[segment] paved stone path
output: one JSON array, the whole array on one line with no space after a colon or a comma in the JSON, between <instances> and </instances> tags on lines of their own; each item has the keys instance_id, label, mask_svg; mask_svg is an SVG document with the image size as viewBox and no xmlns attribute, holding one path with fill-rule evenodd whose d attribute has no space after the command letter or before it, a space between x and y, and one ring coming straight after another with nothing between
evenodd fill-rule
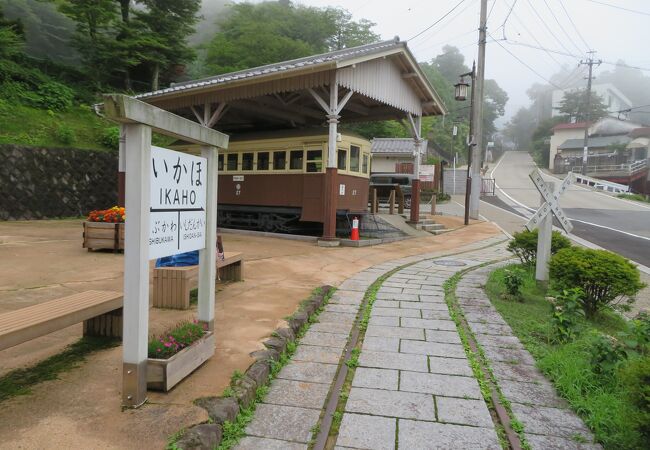
<instances>
[{"instance_id":1,"label":"paved stone path","mask_svg":"<svg viewBox=\"0 0 650 450\"><path fill-rule=\"evenodd\" d=\"M366 290L379 277L402 266L409 264L386 279L377 293L336 442L337 449L501 449L492 418L470 367L455 324L451 319L444 297L443 283L458 271L509 257L501 238L493 238L458 249L462 254L446 256L427 254L396 260L369 268L342 283L316 324L310 327L290 363L279 373L263 403L258 405L254 417L237 449L307 449L327 398L356 316ZM467 274L458 285L457 294L472 329L489 358L494 360L493 369L517 417L526 426L526 435L533 448L584 448L571 439L575 433L591 438L583 423L568 410L534 366L533 361L489 302L481 288L490 269L478 269Z\"/></svg>"}]
</instances>

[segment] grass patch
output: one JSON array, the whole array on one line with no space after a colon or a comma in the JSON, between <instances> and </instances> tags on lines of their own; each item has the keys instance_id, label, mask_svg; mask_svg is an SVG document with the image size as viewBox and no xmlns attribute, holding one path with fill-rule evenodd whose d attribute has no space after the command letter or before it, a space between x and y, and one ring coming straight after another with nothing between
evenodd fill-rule
<instances>
[{"instance_id":1,"label":"grass patch","mask_svg":"<svg viewBox=\"0 0 650 450\"><path fill-rule=\"evenodd\" d=\"M30 394L32 387L44 381L58 379L59 374L69 371L79 366L86 358L90 354L97 351L114 347L120 344L120 339L114 339L91 337L85 337L67 347L60 353L50 357L28 368L13 370L0 378L0 402L16 396Z\"/></svg>"},{"instance_id":2,"label":"grass patch","mask_svg":"<svg viewBox=\"0 0 650 450\"><path fill-rule=\"evenodd\" d=\"M646 196L639 194L628 194L622 193L617 195L617 198L619 198L636 201L648 203L650 203L650 198Z\"/></svg>"},{"instance_id":3,"label":"grass patch","mask_svg":"<svg viewBox=\"0 0 650 450\"><path fill-rule=\"evenodd\" d=\"M554 384L560 395L564 397L594 433L597 440L607 449L649 448L650 444L638 433L638 412L630 400L630 394L618 379L618 371L609 377L595 374L591 365L591 333L596 332L612 334L625 329L625 321L620 316L607 312L600 315L595 322L580 319L578 336L574 341L564 344L554 344L551 323L552 308L545 299L545 292L537 286L532 272L526 271L522 294L523 302L504 300L505 287L503 280L507 267L495 270L491 275L486 286L486 291L494 305L526 348L534 357L538 366Z\"/></svg>"}]
</instances>

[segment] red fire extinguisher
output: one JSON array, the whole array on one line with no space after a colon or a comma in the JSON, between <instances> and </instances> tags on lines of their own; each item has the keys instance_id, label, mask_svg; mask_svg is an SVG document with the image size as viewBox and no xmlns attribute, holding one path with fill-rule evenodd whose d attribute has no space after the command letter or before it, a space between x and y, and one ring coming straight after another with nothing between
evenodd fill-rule
<instances>
[{"instance_id":1,"label":"red fire extinguisher","mask_svg":"<svg viewBox=\"0 0 650 450\"><path fill-rule=\"evenodd\" d=\"M352 223L351 236L351 240L358 241L359 239L359 221L357 217L354 217Z\"/></svg>"}]
</instances>

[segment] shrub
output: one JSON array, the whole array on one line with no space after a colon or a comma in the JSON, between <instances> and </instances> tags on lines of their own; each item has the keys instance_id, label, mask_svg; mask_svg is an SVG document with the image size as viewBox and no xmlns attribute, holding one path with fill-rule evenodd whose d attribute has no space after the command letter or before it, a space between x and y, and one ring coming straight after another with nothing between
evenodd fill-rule
<instances>
[{"instance_id":1,"label":"shrub","mask_svg":"<svg viewBox=\"0 0 650 450\"><path fill-rule=\"evenodd\" d=\"M619 341L615 337L603 334L596 333L592 339L590 351L591 355L591 361L592 369L595 373L603 375L611 375L618 366L621 361L627 356L623 347Z\"/></svg>"},{"instance_id":2,"label":"shrub","mask_svg":"<svg viewBox=\"0 0 650 450\"><path fill-rule=\"evenodd\" d=\"M55 131L56 138L62 143L66 145L72 145L76 140L76 136L73 129L68 126L64 124L60 124Z\"/></svg>"},{"instance_id":3,"label":"shrub","mask_svg":"<svg viewBox=\"0 0 650 450\"><path fill-rule=\"evenodd\" d=\"M580 317L584 314L581 307L581 297L585 294L578 288L565 290L552 301L552 311L551 322L554 333L553 341L560 343L564 343L573 340L577 334L579 326Z\"/></svg>"},{"instance_id":4,"label":"shrub","mask_svg":"<svg viewBox=\"0 0 650 450\"><path fill-rule=\"evenodd\" d=\"M530 265L534 265L536 261L536 257L538 236L538 229L532 231L526 230L514 233L513 238L508 245L508 250L517 256L521 260L522 264ZM560 249L572 247L570 240L557 231L553 231L551 242L551 255L555 255Z\"/></svg>"},{"instance_id":5,"label":"shrub","mask_svg":"<svg viewBox=\"0 0 650 450\"><path fill-rule=\"evenodd\" d=\"M551 259L549 266L550 277L554 287L560 290L578 287L585 293L581 300L583 309L587 318L592 318L600 311L607 308L629 309L629 305L634 302L634 296L646 285L641 282L638 269L626 259L614 253L604 250L594 250L575 247L561 249Z\"/></svg>"},{"instance_id":6,"label":"shrub","mask_svg":"<svg viewBox=\"0 0 650 450\"><path fill-rule=\"evenodd\" d=\"M150 358L167 359L179 352L184 348L188 347L201 338L204 334L204 330L202 326L196 322L185 322L180 324L172 330L150 341L148 347L148 355Z\"/></svg>"},{"instance_id":7,"label":"shrub","mask_svg":"<svg viewBox=\"0 0 650 450\"><path fill-rule=\"evenodd\" d=\"M621 383L626 389L629 394L629 400L638 410L637 417L635 417L636 427L646 442L650 442L650 358L646 357L633 359L625 365L621 367L620 374Z\"/></svg>"},{"instance_id":8,"label":"shrub","mask_svg":"<svg viewBox=\"0 0 650 450\"><path fill-rule=\"evenodd\" d=\"M628 355L640 356L644 355L646 356L650 354L650 316L645 312L641 312L633 319L626 324L626 329L616 334L617 336L624 346Z\"/></svg>"},{"instance_id":9,"label":"shrub","mask_svg":"<svg viewBox=\"0 0 650 450\"><path fill-rule=\"evenodd\" d=\"M522 269L515 267L511 269L506 269L504 273L504 282L508 296L512 298L521 299L521 288L524 282L524 273Z\"/></svg>"},{"instance_id":10,"label":"shrub","mask_svg":"<svg viewBox=\"0 0 650 450\"><path fill-rule=\"evenodd\" d=\"M40 98L39 101L40 106L46 109L57 110L62 111L67 109L73 105L74 94L73 90L62 84L54 81L50 81L40 85L37 92Z\"/></svg>"},{"instance_id":11,"label":"shrub","mask_svg":"<svg viewBox=\"0 0 650 450\"><path fill-rule=\"evenodd\" d=\"M101 138L101 143L107 147L114 149L118 149L119 145L120 131L118 127L109 127L103 131Z\"/></svg>"}]
</instances>

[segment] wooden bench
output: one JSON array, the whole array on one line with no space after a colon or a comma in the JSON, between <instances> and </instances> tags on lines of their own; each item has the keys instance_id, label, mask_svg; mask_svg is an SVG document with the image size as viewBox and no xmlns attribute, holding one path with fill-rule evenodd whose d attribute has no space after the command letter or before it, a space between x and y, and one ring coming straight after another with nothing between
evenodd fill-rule
<instances>
[{"instance_id":1,"label":"wooden bench","mask_svg":"<svg viewBox=\"0 0 650 450\"><path fill-rule=\"evenodd\" d=\"M0 351L5 349L67 327L83 321L83 336L97 336L122 337L122 316L123 294L119 292L91 290L20 309L0 314Z\"/></svg>"},{"instance_id":2,"label":"wooden bench","mask_svg":"<svg viewBox=\"0 0 650 450\"><path fill-rule=\"evenodd\" d=\"M198 264L193 266L173 267L162 267L154 269L153 278L153 306L160 308L183 309L189 309L190 305L190 291L198 286ZM218 279L234 281L241 281L243 277L243 262L242 253L224 252L225 260L217 260Z\"/></svg>"}]
</instances>

